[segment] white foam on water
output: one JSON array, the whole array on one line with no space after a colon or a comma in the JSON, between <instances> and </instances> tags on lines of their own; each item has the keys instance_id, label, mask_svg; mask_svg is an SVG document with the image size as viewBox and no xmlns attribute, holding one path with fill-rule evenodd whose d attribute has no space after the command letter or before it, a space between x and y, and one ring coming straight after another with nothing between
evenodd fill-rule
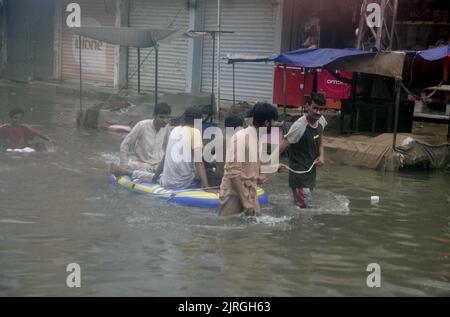
<instances>
[{"instance_id":1,"label":"white foam on water","mask_svg":"<svg viewBox=\"0 0 450 317\"><path fill-rule=\"evenodd\" d=\"M103 199L106 197L88 197L83 199L86 201L98 201Z\"/></svg>"},{"instance_id":2,"label":"white foam on water","mask_svg":"<svg viewBox=\"0 0 450 317\"><path fill-rule=\"evenodd\" d=\"M68 166L62 165L59 166L59 167L64 170L71 172L75 174L82 175L83 173L84 172L80 169L74 168Z\"/></svg>"},{"instance_id":3,"label":"white foam on water","mask_svg":"<svg viewBox=\"0 0 450 317\"><path fill-rule=\"evenodd\" d=\"M140 224L144 223L144 224L153 222L151 218L152 217L146 216L136 216L132 217L128 217L126 218L126 222L129 224Z\"/></svg>"},{"instance_id":4,"label":"white foam on water","mask_svg":"<svg viewBox=\"0 0 450 317\"><path fill-rule=\"evenodd\" d=\"M31 153L36 152L33 148L25 147L26 148L18 149L7 149L7 152L25 153Z\"/></svg>"},{"instance_id":5,"label":"white foam on water","mask_svg":"<svg viewBox=\"0 0 450 317\"><path fill-rule=\"evenodd\" d=\"M276 217L268 215L262 214L263 215L255 216L243 216L248 220L252 222L257 224L270 225L277 225L286 223L290 221L293 217L291 216L286 216Z\"/></svg>"},{"instance_id":6,"label":"white foam on water","mask_svg":"<svg viewBox=\"0 0 450 317\"><path fill-rule=\"evenodd\" d=\"M114 153L110 152L111 153L101 153L101 155L102 161L103 161L108 164L112 163L119 164L120 158L119 154L118 152ZM128 159L128 163L129 165L142 163L141 162L137 160L137 159L134 155L130 154Z\"/></svg>"},{"instance_id":7,"label":"white foam on water","mask_svg":"<svg viewBox=\"0 0 450 317\"><path fill-rule=\"evenodd\" d=\"M190 227L203 228L203 229L220 230L243 230L247 229L247 226L237 225L211 225L193 224L195 225L190 225Z\"/></svg>"},{"instance_id":8,"label":"white foam on water","mask_svg":"<svg viewBox=\"0 0 450 317\"><path fill-rule=\"evenodd\" d=\"M350 200L346 196L334 193L330 191L324 190L319 190L313 194L313 208L309 209L302 209L296 206L296 209L301 211L302 213L314 215L332 214L333 215L348 215L350 212Z\"/></svg>"},{"instance_id":9,"label":"white foam on water","mask_svg":"<svg viewBox=\"0 0 450 317\"><path fill-rule=\"evenodd\" d=\"M81 214L83 214L83 215L95 217L104 217L108 216L107 214L99 213L92 213L86 212Z\"/></svg>"},{"instance_id":10,"label":"white foam on water","mask_svg":"<svg viewBox=\"0 0 450 317\"><path fill-rule=\"evenodd\" d=\"M101 153L101 158L107 163L118 163L119 161L119 153Z\"/></svg>"},{"instance_id":11,"label":"white foam on water","mask_svg":"<svg viewBox=\"0 0 450 317\"><path fill-rule=\"evenodd\" d=\"M313 192L313 208L309 209L303 209L294 205L292 194L282 194L270 197L271 205L271 209L275 210L275 212L281 212L288 215L302 213L314 215L326 214L341 215L348 215L350 212L350 200L346 196L334 193L330 191L318 189Z\"/></svg>"},{"instance_id":12,"label":"white foam on water","mask_svg":"<svg viewBox=\"0 0 450 317\"><path fill-rule=\"evenodd\" d=\"M9 224L35 224L35 222L25 221L18 220L14 219L0 219L0 223Z\"/></svg>"},{"instance_id":13,"label":"white foam on water","mask_svg":"<svg viewBox=\"0 0 450 317\"><path fill-rule=\"evenodd\" d=\"M47 153L55 153L56 151L56 146L54 144L47 142L46 143Z\"/></svg>"}]
</instances>

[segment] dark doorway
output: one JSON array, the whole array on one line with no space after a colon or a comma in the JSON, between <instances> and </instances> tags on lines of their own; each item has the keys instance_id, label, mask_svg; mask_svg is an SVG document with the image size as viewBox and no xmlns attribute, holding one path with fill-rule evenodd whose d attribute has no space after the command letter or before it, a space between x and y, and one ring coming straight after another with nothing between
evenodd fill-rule
<instances>
[{"instance_id":1,"label":"dark doorway","mask_svg":"<svg viewBox=\"0 0 450 317\"><path fill-rule=\"evenodd\" d=\"M53 75L54 45L54 0L41 0L37 1L33 0L9 0L6 4L7 36L7 74L8 78L19 81L27 81L35 79L50 79Z\"/></svg>"}]
</instances>

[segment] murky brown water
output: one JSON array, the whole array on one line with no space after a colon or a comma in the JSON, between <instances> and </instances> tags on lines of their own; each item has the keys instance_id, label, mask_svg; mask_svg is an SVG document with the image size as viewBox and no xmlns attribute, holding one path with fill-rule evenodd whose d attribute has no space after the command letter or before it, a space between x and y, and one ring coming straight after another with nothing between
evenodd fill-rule
<instances>
[{"instance_id":1,"label":"murky brown water","mask_svg":"<svg viewBox=\"0 0 450 317\"><path fill-rule=\"evenodd\" d=\"M0 82L0 112L14 104L34 111L27 113L26 119L59 142L56 153L10 154L0 156L0 295L130 295L165 296L223 296L380 295L384 296L407 295L450 295L450 175L440 172L413 172L394 174L349 167L328 165L320 170L318 180L319 190L314 194L318 207L306 213L293 208L286 175L271 179L265 188L270 195L271 205L263 210L264 215L255 219L239 217L220 218L212 211L167 204L151 198L111 188L107 182L107 163L118 160L118 146L123 136L105 131L80 131L75 128L75 118L78 102L76 98L59 94L48 88ZM70 290L66 285L66 266L74 261L81 266L82 288ZM378 263L381 267L381 288L367 288L368 263ZM370 203L370 195L380 195L380 203L374 207Z\"/></svg>"}]
</instances>

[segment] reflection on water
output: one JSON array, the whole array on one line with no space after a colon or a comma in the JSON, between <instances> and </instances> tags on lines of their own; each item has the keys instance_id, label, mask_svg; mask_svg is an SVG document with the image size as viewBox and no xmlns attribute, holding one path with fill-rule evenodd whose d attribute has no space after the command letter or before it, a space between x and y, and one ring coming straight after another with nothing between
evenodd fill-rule
<instances>
[{"instance_id":1,"label":"reflection on water","mask_svg":"<svg viewBox=\"0 0 450 317\"><path fill-rule=\"evenodd\" d=\"M296 209L292 203L292 195L287 186L287 174L271 178L265 188L270 195L271 204L263 209L263 215L256 217L237 216L222 218L212 211L169 204L157 199L113 188L107 184L108 163L118 160L118 147L123 135L102 131L79 131L74 127L77 99L22 86L0 87L1 109L7 104L33 104L33 110L26 118L58 142L57 151L53 153L9 154L0 156L0 295L96 295L251 296L346 295L450 295L450 176L440 172L412 172L393 174L349 167L327 165L319 171L318 188L314 193L315 208L307 211ZM66 288L66 265L73 262L80 264L82 271L82 286L79 290ZM382 286L379 290L366 287L367 265L374 262L381 266ZM380 195L380 204L370 205L371 195Z\"/></svg>"}]
</instances>

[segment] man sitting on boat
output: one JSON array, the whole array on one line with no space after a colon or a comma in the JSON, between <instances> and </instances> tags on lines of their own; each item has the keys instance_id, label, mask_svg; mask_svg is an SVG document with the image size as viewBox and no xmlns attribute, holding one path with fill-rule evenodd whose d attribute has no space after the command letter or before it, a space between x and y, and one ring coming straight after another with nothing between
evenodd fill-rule
<instances>
[{"instance_id":1,"label":"man sitting on boat","mask_svg":"<svg viewBox=\"0 0 450 317\"><path fill-rule=\"evenodd\" d=\"M26 147L30 147L36 150L44 150L45 146L42 144L34 142L35 137L38 137L42 139L51 143L55 143L49 137L41 133L37 130L26 125L22 123L23 119L25 113L23 109L19 108L15 108L9 112L10 122L6 124L0 125L0 150L13 149L22 149Z\"/></svg>"},{"instance_id":2,"label":"man sitting on boat","mask_svg":"<svg viewBox=\"0 0 450 317\"><path fill-rule=\"evenodd\" d=\"M117 176L129 176L134 179L139 178L148 173L154 173L164 157L164 150L166 146L170 132L170 121L171 107L166 103L160 103L155 106L153 119L148 119L138 122L122 142L120 148L120 166L111 163L111 172ZM128 163L128 156L129 152L133 152L136 156L138 161L131 164Z\"/></svg>"},{"instance_id":3,"label":"man sitting on boat","mask_svg":"<svg viewBox=\"0 0 450 317\"><path fill-rule=\"evenodd\" d=\"M154 176L153 180L158 179L160 175L159 183L165 188L175 188L179 189L200 187L205 188L209 187L207 176L202 156L203 143L201 131L194 127L195 120L202 121L202 111L197 107L188 107L183 115L182 124L174 128L170 134L164 158Z\"/></svg>"}]
</instances>

